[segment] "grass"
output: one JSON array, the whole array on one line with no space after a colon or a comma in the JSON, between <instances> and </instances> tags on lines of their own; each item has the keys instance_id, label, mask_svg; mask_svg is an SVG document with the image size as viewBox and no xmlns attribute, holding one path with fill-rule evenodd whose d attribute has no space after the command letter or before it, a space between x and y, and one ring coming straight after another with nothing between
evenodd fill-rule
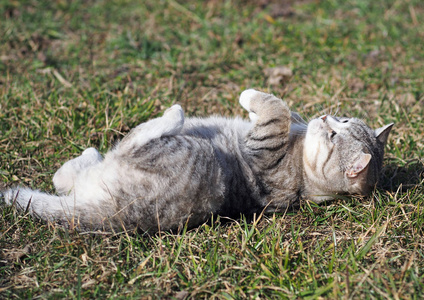
<instances>
[{"instance_id":1,"label":"grass","mask_svg":"<svg viewBox=\"0 0 424 300\"><path fill-rule=\"evenodd\" d=\"M163 233L153 236L128 234L81 235L37 220L10 207L0 206L0 297L7 298L184 298L272 298L419 299L424 296L424 188L423 179L424 53L422 46L424 27L424 6L421 0L286 1L284 5L277 1L130 1L0 0L0 185L7 186L22 184L52 192L51 176L63 162L78 155L85 147L94 146L104 153L132 127L159 114L172 103L179 102L190 116L216 113L229 116L245 114L236 101L242 89L253 87L284 97L291 107L309 119L330 111L362 118L373 127L395 122L386 150L385 164L380 185L368 198L350 197L319 206L305 200L299 210L271 216L258 216L250 223L243 218L230 222L217 221L178 235ZM282 85L271 85L263 70L276 66L286 66L293 70L293 77Z\"/></svg>"}]
</instances>

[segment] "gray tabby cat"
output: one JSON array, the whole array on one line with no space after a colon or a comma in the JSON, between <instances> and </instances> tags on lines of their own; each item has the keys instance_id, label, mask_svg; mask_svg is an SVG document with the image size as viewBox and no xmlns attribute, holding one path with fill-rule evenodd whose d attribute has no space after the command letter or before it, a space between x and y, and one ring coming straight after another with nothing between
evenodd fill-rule
<instances>
[{"instance_id":1,"label":"gray tabby cat","mask_svg":"<svg viewBox=\"0 0 424 300\"><path fill-rule=\"evenodd\" d=\"M219 117L185 119L182 109L178 104L169 108L162 117L151 120L136 127L114 148L103 157L93 148L86 149L82 155L65 163L55 174L53 180L58 196L19 187L4 191L4 201L8 204L14 204L45 220L53 221L82 230L109 229L141 230L151 232L176 229L186 224L190 227L196 226L208 220L213 214L231 217L256 213L281 211L297 203L303 198L319 202L332 199L338 194L368 194L376 184L381 168L386 141L393 123L373 131L358 119L323 116L306 123L295 113L291 112L285 102L272 95L250 89L243 92L240 97L240 103L249 112L250 122L238 118L230 119Z\"/></svg>"}]
</instances>

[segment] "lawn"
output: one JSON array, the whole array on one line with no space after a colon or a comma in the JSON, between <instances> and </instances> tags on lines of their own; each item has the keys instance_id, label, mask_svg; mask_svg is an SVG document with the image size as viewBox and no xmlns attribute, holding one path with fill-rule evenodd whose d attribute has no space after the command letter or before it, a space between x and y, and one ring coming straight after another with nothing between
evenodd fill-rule
<instances>
[{"instance_id":1,"label":"lawn","mask_svg":"<svg viewBox=\"0 0 424 300\"><path fill-rule=\"evenodd\" d=\"M255 216L254 220L219 220L179 234L163 233L152 236L130 233L81 234L39 221L10 207L0 206L0 298L74 298L255 299L270 298L419 299L424 297L424 48L424 3L420 0L400 1L396 0L262 1L174 0L73 0L0 0L0 189L18 184L53 192L51 177L62 163L77 156L87 147L96 147L103 154L137 124L160 115L170 105L180 102L187 116L205 116L211 114L248 117L238 104L239 92L251 87L283 97L292 109L308 119L327 113L363 118L374 129L390 122L396 123L389 138L380 184L369 197L348 197L319 206L305 200L299 209L281 214ZM294 73L279 82L268 70L281 65Z\"/></svg>"}]
</instances>

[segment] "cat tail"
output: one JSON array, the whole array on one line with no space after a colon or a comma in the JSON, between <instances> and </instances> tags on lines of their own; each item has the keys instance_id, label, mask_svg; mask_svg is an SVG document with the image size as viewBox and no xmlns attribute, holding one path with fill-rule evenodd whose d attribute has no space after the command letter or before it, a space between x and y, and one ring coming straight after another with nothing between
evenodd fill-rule
<instances>
[{"instance_id":1,"label":"cat tail","mask_svg":"<svg viewBox=\"0 0 424 300\"><path fill-rule=\"evenodd\" d=\"M78 206L75 198L73 194L69 195L63 195L59 196L53 195L23 187L16 187L0 192L0 202L4 202L8 205L16 207L17 209L48 222L54 222L69 228L76 228L85 230L96 229L92 227L102 222L99 218L93 219L96 215L90 212L90 207L84 207ZM88 215L90 219L87 218Z\"/></svg>"}]
</instances>

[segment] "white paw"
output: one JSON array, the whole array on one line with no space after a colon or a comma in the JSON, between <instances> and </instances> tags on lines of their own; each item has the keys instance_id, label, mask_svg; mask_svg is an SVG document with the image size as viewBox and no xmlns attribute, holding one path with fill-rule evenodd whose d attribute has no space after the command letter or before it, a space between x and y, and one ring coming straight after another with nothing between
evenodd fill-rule
<instances>
[{"instance_id":1,"label":"white paw","mask_svg":"<svg viewBox=\"0 0 424 300\"><path fill-rule=\"evenodd\" d=\"M257 121L258 117L256 113L250 112L249 111L249 116L250 120L254 123Z\"/></svg>"},{"instance_id":2,"label":"white paw","mask_svg":"<svg viewBox=\"0 0 424 300\"><path fill-rule=\"evenodd\" d=\"M78 172L77 170L73 168L75 164L71 164L72 161L68 162L66 162L54 175L52 180L56 190L59 194L66 194L70 192L72 190L74 183L76 177Z\"/></svg>"},{"instance_id":3,"label":"white paw","mask_svg":"<svg viewBox=\"0 0 424 300\"><path fill-rule=\"evenodd\" d=\"M185 119L184 118L184 113L182 107L178 104L176 104L166 110L164 114L165 117L176 121Z\"/></svg>"},{"instance_id":4,"label":"white paw","mask_svg":"<svg viewBox=\"0 0 424 300\"><path fill-rule=\"evenodd\" d=\"M170 108L166 110L163 117L166 121L162 121L160 126L164 132L160 135L173 135L178 134L181 130L184 124L184 113L182 108L180 105L176 104L177 105L174 105Z\"/></svg>"},{"instance_id":5,"label":"white paw","mask_svg":"<svg viewBox=\"0 0 424 300\"><path fill-rule=\"evenodd\" d=\"M82 152L81 156L84 156L91 157L93 161L98 161L102 160L102 156L101 155L95 148L91 147L86 149Z\"/></svg>"},{"instance_id":6,"label":"white paw","mask_svg":"<svg viewBox=\"0 0 424 300\"><path fill-rule=\"evenodd\" d=\"M239 99L239 102L243 108L250 112L250 103L253 98L254 97L262 93L254 89L249 89L242 92Z\"/></svg>"}]
</instances>

